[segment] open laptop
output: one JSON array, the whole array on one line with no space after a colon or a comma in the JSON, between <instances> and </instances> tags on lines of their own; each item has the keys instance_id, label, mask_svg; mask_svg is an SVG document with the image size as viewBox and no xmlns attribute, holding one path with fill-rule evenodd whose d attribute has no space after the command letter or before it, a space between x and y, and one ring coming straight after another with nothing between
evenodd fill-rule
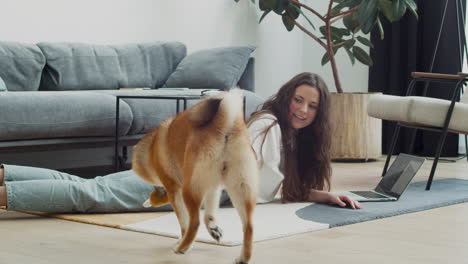
<instances>
[{"instance_id":1,"label":"open laptop","mask_svg":"<svg viewBox=\"0 0 468 264\"><path fill-rule=\"evenodd\" d=\"M340 194L344 194L355 200L360 202L377 201L396 201L403 193L417 172L425 161L425 158L415 156L401 153L392 164L375 189L366 191L351 191L335 192Z\"/></svg>"}]
</instances>

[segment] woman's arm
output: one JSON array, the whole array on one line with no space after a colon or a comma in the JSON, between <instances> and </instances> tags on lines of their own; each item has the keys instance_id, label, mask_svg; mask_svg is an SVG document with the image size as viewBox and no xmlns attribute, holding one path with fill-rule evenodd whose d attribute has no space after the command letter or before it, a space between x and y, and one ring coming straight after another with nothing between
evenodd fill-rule
<instances>
[{"instance_id":1,"label":"woman's arm","mask_svg":"<svg viewBox=\"0 0 468 264\"><path fill-rule=\"evenodd\" d=\"M270 129L266 135L262 132L274 122L273 115L270 119L269 117L259 119L253 122L249 127L249 133L251 138L252 146L256 154L260 166L259 169L259 189L257 201L259 203L266 203L272 201L279 190L284 177L283 173L279 169L281 161L281 131L279 125L275 125Z\"/></svg>"}]
</instances>

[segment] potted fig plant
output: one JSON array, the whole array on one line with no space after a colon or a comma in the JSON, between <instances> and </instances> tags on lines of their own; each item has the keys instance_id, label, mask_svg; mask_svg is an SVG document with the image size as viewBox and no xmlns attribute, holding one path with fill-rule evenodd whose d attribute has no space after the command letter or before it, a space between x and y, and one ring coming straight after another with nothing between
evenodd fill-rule
<instances>
[{"instance_id":1,"label":"potted fig plant","mask_svg":"<svg viewBox=\"0 0 468 264\"><path fill-rule=\"evenodd\" d=\"M414 0L329 0L324 15L317 11L317 7L313 7L314 1L308 1L292 0L258 0L258 7L263 13L260 19L259 24L268 14L276 14L281 18L284 26L288 31L298 28L315 41L325 51L321 61L322 65L330 63L333 75L334 83L337 93L332 93L332 111L331 115L333 127L332 159L377 159L381 154L381 121L367 116L367 99L370 94L344 93L340 80L338 66L334 55L341 50L345 50L354 66L356 61L372 67L373 62L366 49L374 47L367 36L375 26L379 29L380 37L384 39L384 33L382 25L382 18L392 22L399 20L409 11L417 17L417 6ZM317 17L321 25L317 28L309 19L310 14ZM256 5L255 0L250 1Z\"/></svg>"}]
</instances>

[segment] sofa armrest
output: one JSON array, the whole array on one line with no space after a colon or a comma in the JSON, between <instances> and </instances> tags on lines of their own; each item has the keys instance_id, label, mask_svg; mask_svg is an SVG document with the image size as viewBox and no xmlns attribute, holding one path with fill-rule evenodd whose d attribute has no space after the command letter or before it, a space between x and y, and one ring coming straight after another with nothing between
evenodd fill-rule
<instances>
[{"instance_id":1,"label":"sofa armrest","mask_svg":"<svg viewBox=\"0 0 468 264\"><path fill-rule=\"evenodd\" d=\"M254 57L250 57L248 61L247 65L238 83L238 85L241 89L246 90L253 92L255 92L255 69L254 71L255 65L255 59Z\"/></svg>"}]
</instances>

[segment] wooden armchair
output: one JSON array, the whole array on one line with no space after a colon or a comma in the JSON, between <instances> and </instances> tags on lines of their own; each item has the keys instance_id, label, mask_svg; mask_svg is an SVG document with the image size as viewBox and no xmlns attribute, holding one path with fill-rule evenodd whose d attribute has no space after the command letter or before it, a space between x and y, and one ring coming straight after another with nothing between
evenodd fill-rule
<instances>
[{"instance_id":1,"label":"wooden armchair","mask_svg":"<svg viewBox=\"0 0 468 264\"><path fill-rule=\"evenodd\" d=\"M435 156L431 171L426 186L426 190L430 190L431 185L446 136L448 132L461 134L465 134L465 142L467 141L468 127L468 95L464 95L458 103L457 100L460 94L462 88L468 79L468 73L460 73L455 75L418 72L412 72L412 78L406 96L398 96L377 94L370 97L368 104L368 115L380 119L393 121L397 122L382 175L386 173L390 159L394 151L401 127L405 127L414 128L410 145L409 150L413 151L416 130L420 129L438 132L440 133ZM427 91L427 84L424 90L422 96L412 96L416 82L436 82L453 84L455 87L454 92L450 101L448 100L426 97Z\"/></svg>"}]
</instances>

